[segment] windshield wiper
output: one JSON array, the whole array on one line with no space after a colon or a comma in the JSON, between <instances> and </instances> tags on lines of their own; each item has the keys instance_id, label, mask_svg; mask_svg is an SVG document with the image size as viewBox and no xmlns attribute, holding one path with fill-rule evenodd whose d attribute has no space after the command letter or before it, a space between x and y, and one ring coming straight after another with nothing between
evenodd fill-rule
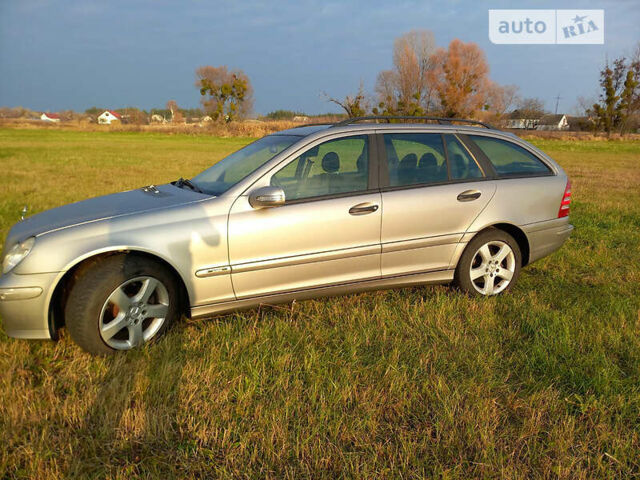
<instances>
[{"instance_id":1,"label":"windshield wiper","mask_svg":"<svg viewBox=\"0 0 640 480\"><path fill-rule=\"evenodd\" d=\"M185 179L181 177L173 184L181 189L184 185L185 186L196 192L200 193L204 193L199 187L190 180L189 179Z\"/></svg>"}]
</instances>

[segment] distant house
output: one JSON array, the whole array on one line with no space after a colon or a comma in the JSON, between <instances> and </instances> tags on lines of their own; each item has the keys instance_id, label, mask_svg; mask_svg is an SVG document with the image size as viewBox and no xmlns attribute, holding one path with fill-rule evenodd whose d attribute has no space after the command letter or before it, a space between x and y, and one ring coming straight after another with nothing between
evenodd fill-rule
<instances>
[{"instance_id":1,"label":"distant house","mask_svg":"<svg viewBox=\"0 0 640 480\"><path fill-rule=\"evenodd\" d=\"M535 115L527 115L526 113L519 110L515 110L510 113L507 119L507 128L516 129L536 129L537 126L540 119L540 117Z\"/></svg>"},{"instance_id":2,"label":"distant house","mask_svg":"<svg viewBox=\"0 0 640 480\"><path fill-rule=\"evenodd\" d=\"M110 110L106 110L99 116L98 117L98 123L101 124L110 124L114 122L118 122L122 120L121 115L116 112Z\"/></svg>"},{"instance_id":3,"label":"distant house","mask_svg":"<svg viewBox=\"0 0 640 480\"><path fill-rule=\"evenodd\" d=\"M297 115L292 118L293 122L305 122L309 121L309 117L307 116L301 115Z\"/></svg>"},{"instance_id":4,"label":"distant house","mask_svg":"<svg viewBox=\"0 0 640 480\"><path fill-rule=\"evenodd\" d=\"M58 114L45 112L41 114L40 119L40 120L48 122L53 122L57 123L60 122L60 117Z\"/></svg>"},{"instance_id":5,"label":"distant house","mask_svg":"<svg viewBox=\"0 0 640 480\"><path fill-rule=\"evenodd\" d=\"M568 130L569 126L568 120L566 115L562 114L549 114L542 117L538 123L536 130Z\"/></svg>"}]
</instances>

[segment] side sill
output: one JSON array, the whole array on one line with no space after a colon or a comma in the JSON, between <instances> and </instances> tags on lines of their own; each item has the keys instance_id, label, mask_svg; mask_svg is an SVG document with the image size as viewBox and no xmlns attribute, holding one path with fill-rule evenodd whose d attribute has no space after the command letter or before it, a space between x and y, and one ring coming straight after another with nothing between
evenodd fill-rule
<instances>
[{"instance_id":1,"label":"side sill","mask_svg":"<svg viewBox=\"0 0 640 480\"><path fill-rule=\"evenodd\" d=\"M195 319L241 310L249 309L261 305L273 305L290 302L294 300L303 300L376 290L430 284L438 284L447 283L453 280L455 269L442 270L416 273L408 275L381 278L365 281L340 284L286 292L207 305L191 307L191 317Z\"/></svg>"}]
</instances>

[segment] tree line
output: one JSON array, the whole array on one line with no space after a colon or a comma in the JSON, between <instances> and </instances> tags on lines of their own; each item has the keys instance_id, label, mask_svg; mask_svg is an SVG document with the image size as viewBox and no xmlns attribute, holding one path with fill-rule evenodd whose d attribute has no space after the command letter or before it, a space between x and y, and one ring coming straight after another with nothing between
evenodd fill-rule
<instances>
[{"instance_id":1,"label":"tree line","mask_svg":"<svg viewBox=\"0 0 640 480\"><path fill-rule=\"evenodd\" d=\"M535 98L521 98L516 85L500 85L489 77L489 67L484 51L475 43L453 39L447 47L437 47L433 32L426 30L413 30L396 38L393 46L392 67L378 73L373 93L366 92L362 81L356 93L339 99L324 92L323 97L341 108L348 117L371 115L396 116L436 116L452 118L472 118L503 124L508 114L515 108L521 118L537 119L546 113L543 100ZM209 65L195 69L195 87L200 95L200 107L190 109L180 108L175 100L169 100L163 109L144 110L133 107L115 109L126 123L141 124L156 121L179 123L200 121L229 122L249 117L253 110L253 87L247 74L241 70ZM595 102L579 98L586 127L599 131L624 133L640 127L640 42L632 55L615 59L611 64L607 62L600 73L599 96ZM276 110L261 118L275 120L288 120L308 114L286 110ZM29 110L18 107L12 109L0 108L0 117L8 118L36 114ZM68 110L60 113L62 121L81 118L81 114ZM86 110L84 117L96 118L106 109L94 107Z\"/></svg>"}]
</instances>

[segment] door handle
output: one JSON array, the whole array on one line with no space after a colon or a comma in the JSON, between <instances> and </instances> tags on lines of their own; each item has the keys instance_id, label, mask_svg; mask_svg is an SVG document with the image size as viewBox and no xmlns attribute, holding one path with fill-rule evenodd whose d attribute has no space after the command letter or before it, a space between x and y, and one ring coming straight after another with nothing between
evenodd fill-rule
<instances>
[{"instance_id":1,"label":"door handle","mask_svg":"<svg viewBox=\"0 0 640 480\"><path fill-rule=\"evenodd\" d=\"M457 200L461 202L465 202L472 201L477 199L481 196L481 192L477 190L467 190L457 195Z\"/></svg>"},{"instance_id":2,"label":"door handle","mask_svg":"<svg viewBox=\"0 0 640 480\"><path fill-rule=\"evenodd\" d=\"M354 206L349 209L349 213L352 215L363 215L375 212L378 210L379 206L366 201L365 203L361 203Z\"/></svg>"}]
</instances>

